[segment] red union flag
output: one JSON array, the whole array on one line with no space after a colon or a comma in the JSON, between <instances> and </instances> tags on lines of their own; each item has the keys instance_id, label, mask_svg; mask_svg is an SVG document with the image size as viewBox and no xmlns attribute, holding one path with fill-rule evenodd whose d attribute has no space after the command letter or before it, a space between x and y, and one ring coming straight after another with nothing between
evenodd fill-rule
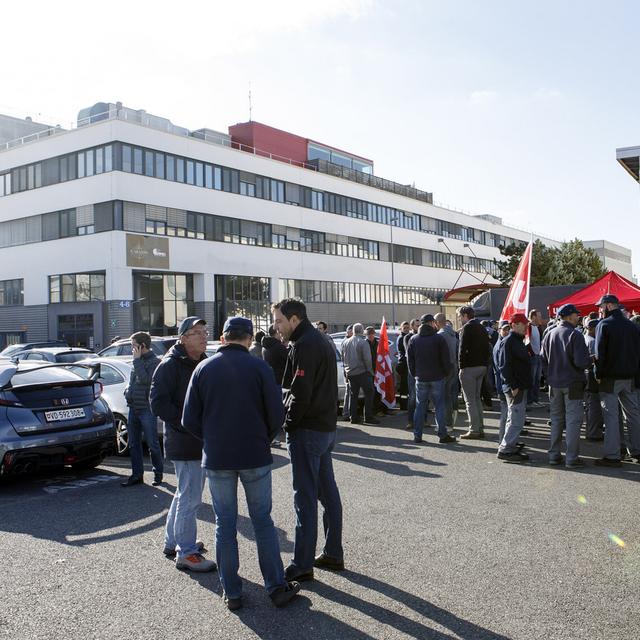
<instances>
[{"instance_id":1,"label":"red union flag","mask_svg":"<svg viewBox=\"0 0 640 640\"><path fill-rule=\"evenodd\" d=\"M395 382L389 350L389 346L386 321L383 317L377 349L376 368L374 382L376 388L382 397L382 402L389 408L395 407Z\"/></svg>"},{"instance_id":2,"label":"red union flag","mask_svg":"<svg viewBox=\"0 0 640 640\"><path fill-rule=\"evenodd\" d=\"M522 257L509 291L499 320L509 320L511 316L517 313L521 313L527 315L529 302L529 291L532 251L533 243L530 241Z\"/></svg>"}]
</instances>

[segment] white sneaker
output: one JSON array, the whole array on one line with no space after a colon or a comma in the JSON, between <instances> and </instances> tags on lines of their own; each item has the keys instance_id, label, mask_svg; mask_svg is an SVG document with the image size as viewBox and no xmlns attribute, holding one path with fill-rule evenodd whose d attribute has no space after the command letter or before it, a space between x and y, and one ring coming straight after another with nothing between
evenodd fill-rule
<instances>
[{"instance_id":1,"label":"white sneaker","mask_svg":"<svg viewBox=\"0 0 640 640\"><path fill-rule=\"evenodd\" d=\"M218 568L214 561L205 559L201 554L197 553L182 558L176 559L176 568L183 570L189 570L195 572L205 572L214 571Z\"/></svg>"}]
</instances>

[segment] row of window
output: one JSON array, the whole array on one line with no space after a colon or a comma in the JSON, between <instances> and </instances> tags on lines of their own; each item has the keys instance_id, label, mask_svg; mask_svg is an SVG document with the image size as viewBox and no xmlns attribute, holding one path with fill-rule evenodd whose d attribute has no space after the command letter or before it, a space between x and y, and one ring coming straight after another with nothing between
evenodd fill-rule
<instances>
[{"instance_id":1,"label":"row of window","mask_svg":"<svg viewBox=\"0 0 640 640\"><path fill-rule=\"evenodd\" d=\"M51 303L72 302L104 301L106 299L105 294L105 273L79 273L73 274L54 275L49 276L49 299Z\"/></svg>"},{"instance_id":2,"label":"row of window","mask_svg":"<svg viewBox=\"0 0 640 640\"><path fill-rule=\"evenodd\" d=\"M0 306L19 305L24 305L24 295L23 291L24 287L24 283L23 279L15 279L9 280L0 281Z\"/></svg>"},{"instance_id":3,"label":"row of window","mask_svg":"<svg viewBox=\"0 0 640 640\"><path fill-rule=\"evenodd\" d=\"M197 160L118 142L16 168L0 176L0 196L113 170L119 170L140 175L289 204L346 216L490 246L505 245L521 241L477 229L329 192L315 190L305 186L286 182L235 169L215 165Z\"/></svg>"},{"instance_id":4,"label":"row of window","mask_svg":"<svg viewBox=\"0 0 640 640\"><path fill-rule=\"evenodd\" d=\"M446 290L442 289L402 286L394 286L392 295L392 285L360 283L302 280L290 279L280 279L279 284L280 298L297 297L308 303L346 303L397 304L420 305L438 304Z\"/></svg>"},{"instance_id":5,"label":"row of window","mask_svg":"<svg viewBox=\"0 0 640 640\"><path fill-rule=\"evenodd\" d=\"M193 238L214 241L373 260L390 261L390 245L386 243L310 230L300 229L138 203L112 201L0 223L0 248L112 230L120 230L151 234ZM393 244L393 261L398 263L459 270L464 268L468 271L498 275L497 265L491 259L482 259Z\"/></svg>"}]
</instances>

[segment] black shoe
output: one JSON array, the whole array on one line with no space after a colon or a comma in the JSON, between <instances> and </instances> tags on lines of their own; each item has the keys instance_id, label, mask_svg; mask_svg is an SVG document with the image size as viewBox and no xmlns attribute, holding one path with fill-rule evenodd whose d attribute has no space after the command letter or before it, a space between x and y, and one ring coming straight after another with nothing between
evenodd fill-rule
<instances>
[{"instance_id":1,"label":"black shoe","mask_svg":"<svg viewBox=\"0 0 640 640\"><path fill-rule=\"evenodd\" d=\"M565 459L561 456L557 458L549 459L548 464L554 466L559 466L563 464Z\"/></svg>"},{"instance_id":2,"label":"black shoe","mask_svg":"<svg viewBox=\"0 0 640 640\"><path fill-rule=\"evenodd\" d=\"M313 568L309 569L305 571L300 569L294 565L288 565L285 569L285 581L290 582L294 581L301 582L310 581L314 579L314 573Z\"/></svg>"},{"instance_id":3,"label":"black shoe","mask_svg":"<svg viewBox=\"0 0 640 640\"><path fill-rule=\"evenodd\" d=\"M530 432L526 429L522 429L520 433L521 435L525 436L529 435Z\"/></svg>"},{"instance_id":4,"label":"black shoe","mask_svg":"<svg viewBox=\"0 0 640 640\"><path fill-rule=\"evenodd\" d=\"M507 463L520 463L525 462L529 460L528 454L519 452L514 452L508 453L504 452L500 452L497 454L497 458Z\"/></svg>"},{"instance_id":5,"label":"black shoe","mask_svg":"<svg viewBox=\"0 0 640 640\"><path fill-rule=\"evenodd\" d=\"M350 420L351 425L352 424L357 424L355 425L362 424L362 421L358 420Z\"/></svg>"},{"instance_id":6,"label":"black shoe","mask_svg":"<svg viewBox=\"0 0 640 640\"><path fill-rule=\"evenodd\" d=\"M364 420L364 424L369 425L374 425L381 424L381 421L374 417L370 417L372 418L365 418Z\"/></svg>"},{"instance_id":7,"label":"black shoe","mask_svg":"<svg viewBox=\"0 0 640 640\"><path fill-rule=\"evenodd\" d=\"M144 483L143 476L137 477L130 476L126 481L120 483L122 487L128 487L139 484L143 484Z\"/></svg>"},{"instance_id":8,"label":"black shoe","mask_svg":"<svg viewBox=\"0 0 640 640\"><path fill-rule=\"evenodd\" d=\"M319 568L340 571L344 570L344 561L335 559L323 553L315 557L314 563L314 567Z\"/></svg>"},{"instance_id":9,"label":"black shoe","mask_svg":"<svg viewBox=\"0 0 640 640\"><path fill-rule=\"evenodd\" d=\"M423 441L423 440L421 436L414 436L413 441L416 443L422 443Z\"/></svg>"},{"instance_id":10,"label":"black shoe","mask_svg":"<svg viewBox=\"0 0 640 640\"><path fill-rule=\"evenodd\" d=\"M600 436L596 437L588 437L584 438L588 441L593 442L599 442L604 441L604 436Z\"/></svg>"},{"instance_id":11,"label":"black shoe","mask_svg":"<svg viewBox=\"0 0 640 640\"><path fill-rule=\"evenodd\" d=\"M443 444L450 443L455 443L457 442L457 438L453 436L447 435L446 436L439 438L439 443Z\"/></svg>"},{"instance_id":12,"label":"black shoe","mask_svg":"<svg viewBox=\"0 0 640 640\"><path fill-rule=\"evenodd\" d=\"M346 422L350 421L350 417L347 415L342 415L338 417L339 422L340 421L346 421Z\"/></svg>"},{"instance_id":13,"label":"black shoe","mask_svg":"<svg viewBox=\"0 0 640 640\"><path fill-rule=\"evenodd\" d=\"M595 466L606 467L621 467L623 462L619 459L601 458L603 459L597 459L594 461Z\"/></svg>"},{"instance_id":14,"label":"black shoe","mask_svg":"<svg viewBox=\"0 0 640 640\"><path fill-rule=\"evenodd\" d=\"M522 442L518 442L516 445L516 446L519 450L523 450L521 449L525 448L526 444Z\"/></svg>"},{"instance_id":15,"label":"black shoe","mask_svg":"<svg viewBox=\"0 0 640 640\"><path fill-rule=\"evenodd\" d=\"M276 590L269 594L269 596L273 603L277 607L282 607L289 603L297 594L300 590L300 584L296 581L288 581L287 585L276 589Z\"/></svg>"},{"instance_id":16,"label":"black shoe","mask_svg":"<svg viewBox=\"0 0 640 640\"><path fill-rule=\"evenodd\" d=\"M156 474L152 483L152 486L158 486L162 483L163 479L163 476L160 474Z\"/></svg>"},{"instance_id":17,"label":"black shoe","mask_svg":"<svg viewBox=\"0 0 640 640\"><path fill-rule=\"evenodd\" d=\"M230 611L235 611L243 607L242 598L228 598L225 593L223 599L225 604Z\"/></svg>"}]
</instances>

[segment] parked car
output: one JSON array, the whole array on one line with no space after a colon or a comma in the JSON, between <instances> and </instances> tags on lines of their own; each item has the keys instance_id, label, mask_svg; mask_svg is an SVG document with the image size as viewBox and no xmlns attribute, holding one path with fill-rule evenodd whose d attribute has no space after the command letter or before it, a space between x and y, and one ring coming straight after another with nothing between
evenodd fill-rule
<instances>
[{"instance_id":1,"label":"parked car","mask_svg":"<svg viewBox=\"0 0 640 640\"><path fill-rule=\"evenodd\" d=\"M50 347L36 348L20 351L10 356L12 360L21 361L35 361L57 363L70 363L85 359L94 353L89 349L67 347Z\"/></svg>"},{"instance_id":2,"label":"parked car","mask_svg":"<svg viewBox=\"0 0 640 640\"><path fill-rule=\"evenodd\" d=\"M112 413L102 397L102 388L99 382L82 378L63 365L39 362L17 362L2 359L0 363L0 475L18 474L36 471L41 468L69 465L75 468L91 468L98 465L115 447L115 427Z\"/></svg>"},{"instance_id":3,"label":"parked car","mask_svg":"<svg viewBox=\"0 0 640 640\"><path fill-rule=\"evenodd\" d=\"M4 357L11 358L12 354L27 350L45 347L70 347L66 342L59 340L52 340L50 341L37 342L13 344L6 347L0 352L0 357Z\"/></svg>"},{"instance_id":4,"label":"parked car","mask_svg":"<svg viewBox=\"0 0 640 640\"><path fill-rule=\"evenodd\" d=\"M131 355L128 361L122 357L104 358L98 357L86 360L80 361L69 367L74 372L84 378L92 377L103 385L102 397L107 403L113 413L116 432L116 455L124 455L128 453L129 449L127 425L129 411L124 394L133 368ZM157 418L157 428L161 443L163 435L163 422Z\"/></svg>"},{"instance_id":5,"label":"parked car","mask_svg":"<svg viewBox=\"0 0 640 640\"><path fill-rule=\"evenodd\" d=\"M125 338L116 341L101 350L96 354L100 357L117 357L132 358L131 346L131 342L129 338ZM178 340L178 336L151 336L151 350L161 359L166 353Z\"/></svg>"}]
</instances>

